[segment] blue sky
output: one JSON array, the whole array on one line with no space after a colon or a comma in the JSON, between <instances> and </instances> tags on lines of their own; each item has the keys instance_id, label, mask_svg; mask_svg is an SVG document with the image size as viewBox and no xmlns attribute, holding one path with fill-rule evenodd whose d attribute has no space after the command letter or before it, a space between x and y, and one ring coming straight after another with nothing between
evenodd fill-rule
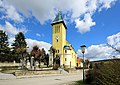
<instances>
[{"instance_id":1,"label":"blue sky","mask_svg":"<svg viewBox=\"0 0 120 85\"><path fill-rule=\"evenodd\" d=\"M67 26L67 40L71 43L78 54L78 56L82 56L81 52L80 51L80 46L84 44L87 46L86 53L86 58L88 58L92 60L105 59L115 55L115 56L119 57L120 55L112 49L105 44L108 43L120 50L120 0L75 0L65 0L67 1L61 0L62 1L54 0L48 0L50 1L44 0L36 0L33 2L28 1L30 0L23 1L25 0L0 0L0 29L4 30L9 36L9 43L11 44L13 41L16 34L21 31L25 34L26 40L28 44L29 48L28 50L30 51L34 45L38 45L41 48L45 48L46 52L49 49L52 43L52 28L51 24L55 17L59 9L62 13L62 15L65 22ZM64 6L62 5L65 4Z\"/></svg>"}]
</instances>

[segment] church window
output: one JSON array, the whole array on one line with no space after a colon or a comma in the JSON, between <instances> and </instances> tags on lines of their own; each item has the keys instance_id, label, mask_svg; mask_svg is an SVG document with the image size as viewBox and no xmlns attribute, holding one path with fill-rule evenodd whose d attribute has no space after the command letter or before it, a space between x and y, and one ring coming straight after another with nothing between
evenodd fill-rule
<instances>
[{"instance_id":1,"label":"church window","mask_svg":"<svg viewBox=\"0 0 120 85\"><path fill-rule=\"evenodd\" d=\"M60 30L60 26L57 26L57 31L59 34Z\"/></svg>"},{"instance_id":2,"label":"church window","mask_svg":"<svg viewBox=\"0 0 120 85\"><path fill-rule=\"evenodd\" d=\"M60 31L60 27L59 25L57 31L58 29L58 34Z\"/></svg>"},{"instance_id":3,"label":"church window","mask_svg":"<svg viewBox=\"0 0 120 85\"><path fill-rule=\"evenodd\" d=\"M76 56L73 57L76 58Z\"/></svg>"},{"instance_id":4,"label":"church window","mask_svg":"<svg viewBox=\"0 0 120 85\"><path fill-rule=\"evenodd\" d=\"M59 33L60 31L60 26L55 26L55 33Z\"/></svg>"},{"instance_id":5,"label":"church window","mask_svg":"<svg viewBox=\"0 0 120 85\"><path fill-rule=\"evenodd\" d=\"M65 53L67 53L67 50L65 50Z\"/></svg>"},{"instance_id":6,"label":"church window","mask_svg":"<svg viewBox=\"0 0 120 85\"><path fill-rule=\"evenodd\" d=\"M58 52L59 54L59 49Z\"/></svg>"},{"instance_id":7,"label":"church window","mask_svg":"<svg viewBox=\"0 0 120 85\"><path fill-rule=\"evenodd\" d=\"M57 33L57 28L55 26L55 33Z\"/></svg>"},{"instance_id":8,"label":"church window","mask_svg":"<svg viewBox=\"0 0 120 85\"><path fill-rule=\"evenodd\" d=\"M67 58L65 58L65 61L67 61Z\"/></svg>"}]
</instances>

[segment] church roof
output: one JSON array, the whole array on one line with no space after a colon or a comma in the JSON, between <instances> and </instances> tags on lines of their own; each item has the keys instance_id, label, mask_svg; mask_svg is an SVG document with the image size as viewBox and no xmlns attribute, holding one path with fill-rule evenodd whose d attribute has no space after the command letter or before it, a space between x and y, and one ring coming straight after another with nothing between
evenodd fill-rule
<instances>
[{"instance_id":1,"label":"church roof","mask_svg":"<svg viewBox=\"0 0 120 85\"><path fill-rule=\"evenodd\" d=\"M67 50L73 49L75 53L76 53L76 52L72 45L66 40L66 46L65 44L64 49L68 49Z\"/></svg>"},{"instance_id":2,"label":"church roof","mask_svg":"<svg viewBox=\"0 0 120 85\"><path fill-rule=\"evenodd\" d=\"M53 21L51 25L62 23L63 23L64 27L65 25L66 30L67 28L64 22L62 17L62 13L59 11L57 15L56 16L56 17Z\"/></svg>"},{"instance_id":3,"label":"church roof","mask_svg":"<svg viewBox=\"0 0 120 85\"><path fill-rule=\"evenodd\" d=\"M72 50L70 48L70 46L66 45L65 44L64 49L68 50Z\"/></svg>"}]
</instances>

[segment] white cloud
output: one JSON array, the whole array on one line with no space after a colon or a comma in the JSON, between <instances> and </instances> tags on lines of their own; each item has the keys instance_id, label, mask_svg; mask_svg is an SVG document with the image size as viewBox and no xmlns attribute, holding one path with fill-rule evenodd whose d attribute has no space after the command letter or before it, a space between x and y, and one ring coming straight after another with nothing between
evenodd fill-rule
<instances>
[{"instance_id":1,"label":"white cloud","mask_svg":"<svg viewBox=\"0 0 120 85\"><path fill-rule=\"evenodd\" d=\"M120 32L111 36L107 37L107 40L108 44L112 45L113 46L118 49L120 49Z\"/></svg>"},{"instance_id":2,"label":"white cloud","mask_svg":"<svg viewBox=\"0 0 120 85\"><path fill-rule=\"evenodd\" d=\"M35 18L39 20L42 25L45 21L49 20L53 20L55 18L56 10L57 8L57 10L61 10L65 15L65 17L70 19L69 21L74 21L76 24L77 29L78 27L79 32L84 33L91 30L89 29L96 24L94 23L96 22L93 22L92 18L91 18L94 13L98 11L96 10L102 11L103 7L104 8L106 9L111 8L112 4L116 2L118 0L59 0L61 1L55 0L36 0L32 1L26 0L8 0L10 1L6 1L8 2L15 6L19 12L20 12L27 17L34 16L35 16ZM88 18L88 22L87 19L80 20L81 16L87 17ZM68 16L70 12L70 16L68 17L67 14ZM87 21L84 21L85 20Z\"/></svg>"},{"instance_id":3,"label":"white cloud","mask_svg":"<svg viewBox=\"0 0 120 85\"><path fill-rule=\"evenodd\" d=\"M109 9L107 8L111 8L111 5L115 3L117 0L100 0L99 3L100 4L102 4L99 9L100 12L103 8Z\"/></svg>"},{"instance_id":4,"label":"white cloud","mask_svg":"<svg viewBox=\"0 0 120 85\"><path fill-rule=\"evenodd\" d=\"M50 19L51 20L53 20L55 16L54 11L54 5L56 1L52 0L47 1L47 0L42 1L44 0L36 0L32 1L26 0L16 0L14 1L12 0L7 1L14 5L17 9L27 17L35 16L37 20L38 19L42 25L45 21L46 21Z\"/></svg>"},{"instance_id":5,"label":"white cloud","mask_svg":"<svg viewBox=\"0 0 120 85\"><path fill-rule=\"evenodd\" d=\"M48 53L49 48L50 50L51 44L48 43L43 41L39 41L31 39L26 39L27 44L29 48L28 47L28 52L30 52L32 50L33 46L37 45L40 49L44 48L47 53Z\"/></svg>"},{"instance_id":6,"label":"white cloud","mask_svg":"<svg viewBox=\"0 0 120 85\"><path fill-rule=\"evenodd\" d=\"M0 30L2 30L6 31L9 36L13 36L17 34L19 32L27 33L26 32L28 31L24 28L17 28L15 27L10 23L6 21L4 26L0 25Z\"/></svg>"},{"instance_id":7,"label":"white cloud","mask_svg":"<svg viewBox=\"0 0 120 85\"><path fill-rule=\"evenodd\" d=\"M112 55L111 54L113 50L113 49L103 44L99 45L94 45L90 46L87 50L87 54L86 54L88 57L95 58L95 57L99 59L110 58L111 58Z\"/></svg>"},{"instance_id":8,"label":"white cloud","mask_svg":"<svg viewBox=\"0 0 120 85\"><path fill-rule=\"evenodd\" d=\"M9 43L9 47L13 47L11 46L15 39L14 37L9 37L8 41Z\"/></svg>"},{"instance_id":9,"label":"white cloud","mask_svg":"<svg viewBox=\"0 0 120 85\"><path fill-rule=\"evenodd\" d=\"M36 36L42 37L41 36L41 34L37 33L36 32Z\"/></svg>"},{"instance_id":10,"label":"white cloud","mask_svg":"<svg viewBox=\"0 0 120 85\"><path fill-rule=\"evenodd\" d=\"M15 41L12 41L16 39L14 38L17 33L20 32L26 33L28 31L24 28L17 28L15 27L10 23L6 21L4 26L0 25L0 30L3 30L8 34L9 38L8 40L10 45L9 45L11 48L11 44ZM30 39L26 39L26 41L28 45L29 48L28 49L29 53L31 51L33 46L36 45L40 48L44 48L47 53L50 48L51 44L47 43L48 42L34 40ZM41 36L44 36L44 34L41 34Z\"/></svg>"},{"instance_id":11,"label":"white cloud","mask_svg":"<svg viewBox=\"0 0 120 85\"><path fill-rule=\"evenodd\" d=\"M94 26L96 23L92 21L91 15L88 13L84 15L84 19L83 20L77 19L75 20L76 26L76 27L80 33L84 33L90 31L90 27Z\"/></svg>"},{"instance_id":12,"label":"white cloud","mask_svg":"<svg viewBox=\"0 0 120 85\"><path fill-rule=\"evenodd\" d=\"M15 27L10 23L6 21L4 26L0 25L0 30L1 30L5 31L9 38L8 40L10 45L12 44L15 36L18 32L22 32L25 33L28 31L24 28L17 28Z\"/></svg>"},{"instance_id":13,"label":"white cloud","mask_svg":"<svg viewBox=\"0 0 120 85\"><path fill-rule=\"evenodd\" d=\"M98 6L98 0L89 0L87 10L88 8L88 12L92 14L97 10Z\"/></svg>"},{"instance_id":14,"label":"white cloud","mask_svg":"<svg viewBox=\"0 0 120 85\"><path fill-rule=\"evenodd\" d=\"M113 48L106 46L108 45L102 44L98 45L92 45L86 49L85 56L87 59L94 60L99 60L103 59L101 60L105 59L109 59L113 57L113 53L114 49L111 49ZM78 55L82 57L82 55L81 50L78 50Z\"/></svg>"},{"instance_id":15,"label":"white cloud","mask_svg":"<svg viewBox=\"0 0 120 85\"><path fill-rule=\"evenodd\" d=\"M36 36L40 37L44 37L44 36L43 32L42 34L36 33Z\"/></svg>"},{"instance_id":16,"label":"white cloud","mask_svg":"<svg viewBox=\"0 0 120 85\"><path fill-rule=\"evenodd\" d=\"M0 18L2 19L6 18L4 19L10 19L16 22L23 22L23 19L21 15L19 14L14 6L9 4L4 0L0 0L0 13L1 11L4 15Z\"/></svg>"},{"instance_id":17,"label":"white cloud","mask_svg":"<svg viewBox=\"0 0 120 85\"><path fill-rule=\"evenodd\" d=\"M95 60L104 59L113 58L111 57L115 56L119 58L120 58L120 53L117 52L106 44L102 44L98 45L92 45L86 49L85 56L87 58L91 60ZM107 42L111 45L117 48L118 49L120 49L120 32L111 36L108 36L107 38ZM79 54L77 55L82 57L82 54L80 48L77 53Z\"/></svg>"}]
</instances>

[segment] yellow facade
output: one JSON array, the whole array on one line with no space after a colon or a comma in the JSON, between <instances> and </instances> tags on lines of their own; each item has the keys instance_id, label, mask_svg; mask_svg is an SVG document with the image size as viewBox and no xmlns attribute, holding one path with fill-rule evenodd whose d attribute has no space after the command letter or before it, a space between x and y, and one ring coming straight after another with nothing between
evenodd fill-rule
<instances>
[{"instance_id":1,"label":"yellow facade","mask_svg":"<svg viewBox=\"0 0 120 85\"><path fill-rule=\"evenodd\" d=\"M60 66L64 65L66 69L67 68L74 68L76 65L76 56L77 56L75 51L71 44L70 45L66 39L66 32L67 28L63 20L62 19L61 15L59 14L58 14L55 19L53 23L52 24L52 46L56 51L55 55L59 56L60 58Z\"/></svg>"},{"instance_id":2,"label":"yellow facade","mask_svg":"<svg viewBox=\"0 0 120 85\"><path fill-rule=\"evenodd\" d=\"M66 61L65 61L65 66L66 66L66 68L73 68L76 67L76 57L77 56L75 51L71 44L68 43L68 41L66 41L66 45L64 46L64 57ZM67 51L67 53L65 53L65 51ZM65 46L67 46L65 47Z\"/></svg>"},{"instance_id":3,"label":"yellow facade","mask_svg":"<svg viewBox=\"0 0 120 85\"><path fill-rule=\"evenodd\" d=\"M61 57L61 61L60 61L62 66L63 63L64 65L63 57L64 51L63 53L63 48L65 44L66 36L66 30L63 25L64 24L61 23L53 25L52 34L52 45L54 49L55 47L56 51L56 55L62 56ZM56 32L57 27L60 27L57 29L60 29L60 31ZM58 40L57 42L57 38L58 36ZM58 53L58 51L59 51L59 52Z\"/></svg>"}]
</instances>

